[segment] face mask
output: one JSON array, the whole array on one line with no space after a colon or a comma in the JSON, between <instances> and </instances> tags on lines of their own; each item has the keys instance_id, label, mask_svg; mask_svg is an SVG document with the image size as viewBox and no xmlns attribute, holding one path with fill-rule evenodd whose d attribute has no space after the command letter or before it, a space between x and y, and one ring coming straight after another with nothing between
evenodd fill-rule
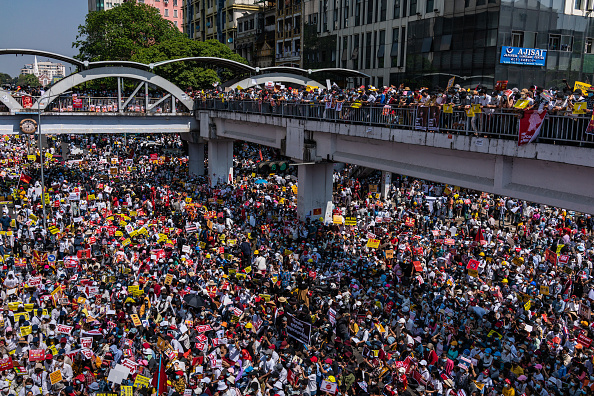
<instances>
[{"instance_id":1,"label":"face mask","mask_svg":"<svg viewBox=\"0 0 594 396\"><path fill-rule=\"evenodd\" d=\"M88 374L88 371L83 371L83 374L86 375Z\"/></svg>"},{"instance_id":2,"label":"face mask","mask_svg":"<svg viewBox=\"0 0 594 396\"><path fill-rule=\"evenodd\" d=\"M32 385L26 385L26 387L25 385L26 389L31 389L32 387Z\"/></svg>"}]
</instances>

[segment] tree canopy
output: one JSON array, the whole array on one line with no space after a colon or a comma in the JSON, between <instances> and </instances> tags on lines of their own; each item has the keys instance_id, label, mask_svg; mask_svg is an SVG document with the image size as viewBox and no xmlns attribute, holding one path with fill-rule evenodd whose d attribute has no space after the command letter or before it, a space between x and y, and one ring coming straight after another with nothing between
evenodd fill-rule
<instances>
[{"instance_id":1,"label":"tree canopy","mask_svg":"<svg viewBox=\"0 0 594 396\"><path fill-rule=\"evenodd\" d=\"M205 42L194 41L184 36L181 36L150 47L141 49L133 58L133 61L145 63L157 62L172 59L190 57L215 57L228 59L243 63L248 63L245 59L235 53L227 46L215 40L209 40ZM214 69L204 67L192 61L186 61L166 65L158 67L154 71L161 76L167 79L183 89L187 87L203 87L210 86L214 83L222 80L226 80L232 77L232 73L226 70L222 71L218 75Z\"/></svg>"},{"instance_id":2,"label":"tree canopy","mask_svg":"<svg viewBox=\"0 0 594 396\"><path fill-rule=\"evenodd\" d=\"M141 62L146 64L166 60L186 57L207 56L225 58L248 64L246 60L234 53L225 45L215 40L200 42L189 39L170 22L164 19L156 8L134 2L127 2L109 10L92 12L87 15L84 25L80 25L73 47L78 48L79 54L75 57L81 60L98 61L120 60ZM233 73L228 70L217 70L201 67L192 62L180 62L156 68L155 73L171 81L183 89L187 87L202 88L232 77Z\"/></svg>"},{"instance_id":3,"label":"tree canopy","mask_svg":"<svg viewBox=\"0 0 594 396\"><path fill-rule=\"evenodd\" d=\"M21 86L39 87L42 84L40 84L38 79L35 75L31 74L20 74L16 81L16 85Z\"/></svg>"}]
</instances>

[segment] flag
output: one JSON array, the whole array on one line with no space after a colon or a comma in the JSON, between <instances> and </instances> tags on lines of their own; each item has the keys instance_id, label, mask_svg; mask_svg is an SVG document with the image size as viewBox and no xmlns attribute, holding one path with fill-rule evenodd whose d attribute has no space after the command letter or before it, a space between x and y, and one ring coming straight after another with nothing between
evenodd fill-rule
<instances>
[{"instance_id":1,"label":"flag","mask_svg":"<svg viewBox=\"0 0 594 396\"><path fill-rule=\"evenodd\" d=\"M485 240L484 236L483 235L482 228L479 228L479 229L474 239L474 241L479 243L480 245L481 243L481 242Z\"/></svg>"},{"instance_id":2,"label":"flag","mask_svg":"<svg viewBox=\"0 0 594 396\"><path fill-rule=\"evenodd\" d=\"M162 356L160 356L159 363L159 369L155 373L152 380L152 385L157 391L157 396L167 392L167 376L165 366L162 361Z\"/></svg>"},{"instance_id":3,"label":"flag","mask_svg":"<svg viewBox=\"0 0 594 396\"><path fill-rule=\"evenodd\" d=\"M519 123L519 135L518 146L533 142L538 136L543 122L546 115L546 110L539 111L535 110L526 110L523 117Z\"/></svg>"},{"instance_id":4,"label":"flag","mask_svg":"<svg viewBox=\"0 0 594 396\"><path fill-rule=\"evenodd\" d=\"M23 173L22 173L19 180L23 182L24 183L29 184L32 178L31 177L26 175Z\"/></svg>"}]
</instances>

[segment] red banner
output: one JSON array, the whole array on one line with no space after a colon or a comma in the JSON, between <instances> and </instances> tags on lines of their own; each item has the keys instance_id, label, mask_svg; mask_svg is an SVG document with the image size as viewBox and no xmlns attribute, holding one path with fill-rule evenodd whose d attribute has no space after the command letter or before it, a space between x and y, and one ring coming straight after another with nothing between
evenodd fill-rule
<instances>
[{"instance_id":1,"label":"red banner","mask_svg":"<svg viewBox=\"0 0 594 396\"><path fill-rule=\"evenodd\" d=\"M44 350L40 349L38 350L30 350L29 353L29 360L32 361L43 361L45 358L45 354Z\"/></svg>"},{"instance_id":2,"label":"red banner","mask_svg":"<svg viewBox=\"0 0 594 396\"><path fill-rule=\"evenodd\" d=\"M22 107L25 108L32 108L32 97L30 96L22 96Z\"/></svg>"},{"instance_id":3,"label":"red banner","mask_svg":"<svg viewBox=\"0 0 594 396\"><path fill-rule=\"evenodd\" d=\"M471 260L473 259L469 260L467 265L467 269L474 270L478 270L479 264L480 263L476 260Z\"/></svg>"},{"instance_id":4,"label":"red banner","mask_svg":"<svg viewBox=\"0 0 594 396\"><path fill-rule=\"evenodd\" d=\"M13 362L11 357L7 357L9 358L0 359L0 372L3 371L5 371L13 368Z\"/></svg>"},{"instance_id":5,"label":"red banner","mask_svg":"<svg viewBox=\"0 0 594 396\"><path fill-rule=\"evenodd\" d=\"M520 120L519 133L518 146L533 142L538 136L543 122L546 115L546 110L541 111L533 110L525 110L523 116Z\"/></svg>"}]
</instances>

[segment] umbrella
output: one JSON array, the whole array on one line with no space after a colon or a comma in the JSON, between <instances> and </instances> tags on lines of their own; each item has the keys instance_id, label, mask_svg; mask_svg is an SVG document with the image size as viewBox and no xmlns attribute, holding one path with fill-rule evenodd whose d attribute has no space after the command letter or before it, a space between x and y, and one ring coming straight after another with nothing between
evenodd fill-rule
<instances>
[{"instance_id":1,"label":"umbrella","mask_svg":"<svg viewBox=\"0 0 594 396\"><path fill-rule=\"evenodd\" d=\"M202 306L208 306L205 302L201 297L196 294L186 294L183 299L187 305L191 307L198 308Z\"/></svg>"},{"instance_id":2,"label":"umbrella","mask_svg":"<svg viewBox=\"0 0 594 396\"><path fill-rule=\"evenodd\" d=\"M255 181L255 184L267 184L268 182L266 180L262 179L259 179Z\"/></svg>"}]
</instances>

